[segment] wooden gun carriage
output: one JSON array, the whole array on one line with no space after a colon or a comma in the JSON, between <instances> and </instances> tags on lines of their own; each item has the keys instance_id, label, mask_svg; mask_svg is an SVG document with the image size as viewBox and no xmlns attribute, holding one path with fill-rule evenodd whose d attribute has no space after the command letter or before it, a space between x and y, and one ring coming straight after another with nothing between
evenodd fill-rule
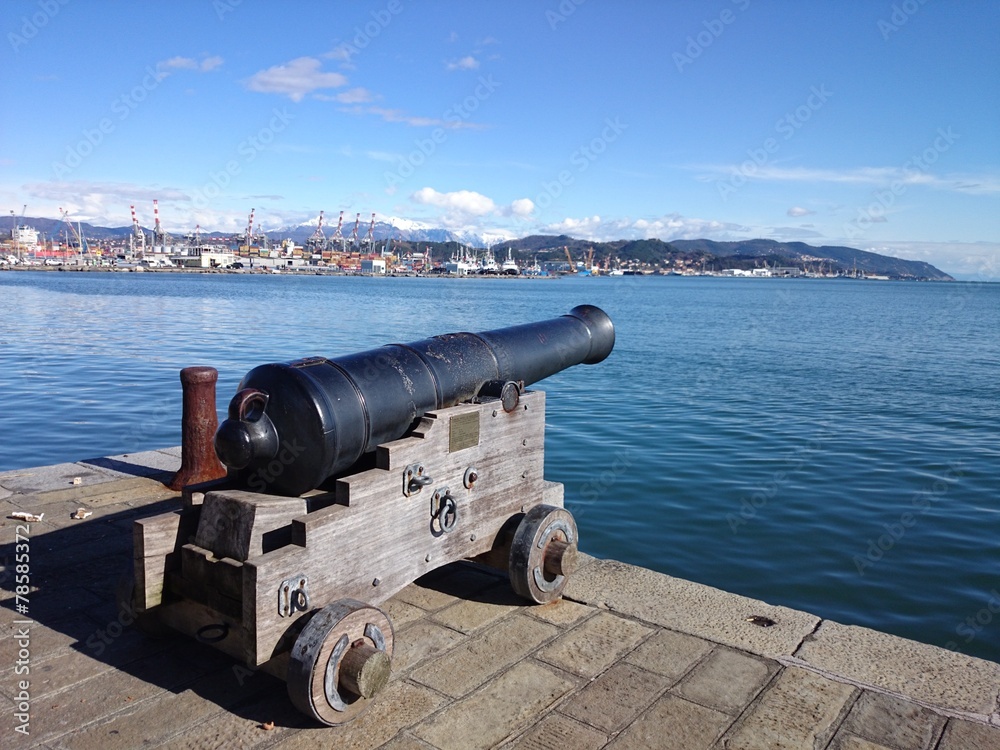
<instances>
[{"instance_id":1,"label":"wooden gun carriage","mask_svg":"<svg viewBox=\"0 0 1000 750\"><path fill-rule=\"evenodd\" d=\"M559 597L574 566L578 541L575 519L563 506L563 485L544 480L545 394L523 387L573 364L601 362L610 352L615 338L611 321L600 309L581 305L562 318L479 334L453 334L333 360L308 360L254 369L244 380L215 439L216 452L229 469L226 479L185 487L183 508L134 523L134 583L129 604L141 622L165 625L211 645L247 664L286 679L291 701L306 714L327 725L343 724L361 713L389 680L393 647L393 625L378 605L419 577L448 563L473 557L507 568L514 591L530 601L543 604ZM326 440L326 451L317 451L315 442ZM355 423L349 408L365 415Z\"/></svg>"}]
</instances>

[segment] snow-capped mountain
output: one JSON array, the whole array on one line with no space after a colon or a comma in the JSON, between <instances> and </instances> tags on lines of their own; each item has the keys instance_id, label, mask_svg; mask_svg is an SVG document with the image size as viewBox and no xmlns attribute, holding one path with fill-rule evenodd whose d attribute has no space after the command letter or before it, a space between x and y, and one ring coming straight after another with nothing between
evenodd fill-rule
<instances>
[{"instance_id":1,"label":"snow-capped mountain","mask_svg":"<svg viewBox=\"0 0 1000 750\"><path fill-rule=\"evenodd\" d=\"M476 247L490 246L503 241L516 238L516 234L500 231L484 231L441 228L421 221L397 217L389 217L385 220L376 220L372 234L377 241L392 238L409 241L445 242L452 241ZM315 230L317 222L315 218L307 221L273 230L268 229L266 233L272 239L281 239L290 238L297 242L303 242L311 236ZM324 215L323 231L327 237L331 237L336 229L337 220ZM341 231L344 238L350 238L353 233L356 219L350 221L346 215ZM359 237L364 238L367 234L370 223L362 218L358 226Z\"/></svg>"}]
</instances>

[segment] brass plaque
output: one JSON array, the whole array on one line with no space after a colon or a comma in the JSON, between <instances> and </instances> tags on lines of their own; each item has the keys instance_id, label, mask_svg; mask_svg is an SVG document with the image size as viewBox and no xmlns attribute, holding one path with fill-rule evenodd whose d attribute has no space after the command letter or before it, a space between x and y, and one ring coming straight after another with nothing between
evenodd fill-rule
<instances>
[{"instance_id":1,"label":"brass plaque","mask_svg":"<svg viewBox=\"0 0 1000 750\"><path fill-rule=\"evenodd\" d=\"M451 417L450 422L450 431L449 452L455 452L479 445L479 432L480 424L478 411L473 411Z\"/></svg>"}]
</instances>

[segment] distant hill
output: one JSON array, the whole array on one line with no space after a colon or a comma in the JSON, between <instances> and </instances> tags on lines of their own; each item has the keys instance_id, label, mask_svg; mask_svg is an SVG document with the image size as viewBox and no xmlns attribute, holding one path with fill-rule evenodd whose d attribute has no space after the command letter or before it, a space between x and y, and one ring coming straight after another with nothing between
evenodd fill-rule
<instances>
[{"instance_id":1,"label":"distant hill","mask_svg":"<svg viewBox=\"0 0 1000 750\"><path fill-rule=\"evenodd\" d=\"M705 252L719 258L738 256L763 259L778 258L793 259L799 262L820 259L829 261L844 271L856 269L871 274L887 275L894 278L928 279L933 280L954 280L951 276L925 262L900 259L854 248L838 246L822 246L816 247L800 242L783 243L766 239L731 242L700 240L676 240L672 244L682 250Z\"/></svg>"},{"instance_id":2,"label":"distant hill","mask_svg":"<svg viewBox=\"0 0 1000 750\"><path fill-rule=\"evenodd\" d=\"M783 243L767 239L726 242L701 239L664 241L658 239L605 242L589 242L565 236L534 235L498 244L496 249L505 252L508 247L521 256L536 256L541 260L564 260L566 247L576 261L592 248L595 261L609 260L613 263L635 263L653 266L680 262L709 270L736 268L748 269L765 265L791 266L847 272L856 269L867 274L883 275L898 279L953 280L951 276L925 262L900 259L854 248L835 246L816 247L800 242Z\"/></svg>"}]
</instances>

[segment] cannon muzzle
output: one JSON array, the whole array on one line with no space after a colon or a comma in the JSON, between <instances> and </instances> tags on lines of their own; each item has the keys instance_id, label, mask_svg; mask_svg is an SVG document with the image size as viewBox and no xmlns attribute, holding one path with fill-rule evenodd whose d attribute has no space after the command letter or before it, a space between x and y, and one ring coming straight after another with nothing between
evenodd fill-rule
<instances>
[{"instance_id":1,"label":"cannon muzzle","mask_svg":"<svg viewBox=\"0 0 1000 750\"><path fill-rule=\"evenodd\" d=\"M245 376L215 437L216 452L237 484L254 491L296 496L319 486L349 468L378 445L404 436L421 416L430 411L452 406L480 395L501 395L492 391L507 381L529 385L577 364L595 364L607 358L615 343L614 327L608 315L597 307L581 304L562 317L487 332L446 334L407 344L394 344L334 359L320 357L257 366Z\"/></svg>"}]
</instances>

